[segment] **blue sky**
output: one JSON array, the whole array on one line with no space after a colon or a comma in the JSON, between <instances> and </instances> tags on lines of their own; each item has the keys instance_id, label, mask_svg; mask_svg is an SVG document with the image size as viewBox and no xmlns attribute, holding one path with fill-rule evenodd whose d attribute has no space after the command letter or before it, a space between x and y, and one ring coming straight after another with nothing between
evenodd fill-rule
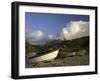
<instances>
[{"instance_id":1,"label":"blue sky","mask_svg":"<svg viewBox=\"0 0 100 81\"><path fill-rule=\"evenodd\" d=\"M44 13L40 13L26 12L25 15L25 32L32 32L36 31L34 32L38 31L43 32L43 33L45 36L45 37L49 35L57 35L62 33L62 29L72 21L76 21L89 22L89 16L87 15L78 15L64 14L58 14Z\"/></svg>"},{"instance_id":2,"label":"blue sky","mask_svg":"<svg viewBox=\"0 0 100 81\"><path fill-rule=\"evenodd\" d=\"M65 27L67 23L69 23L71 21L81 21L79 20L85 21L89 21L89 16L75 15L70 15L66 14L68 15L64 14L55 14L41 13L36 13L26 12L25 15L25 23L26 31L35 31L40 30L46 34L46 35L53 34L57 34L61 33L63 27Z\"/></svg>"}]
</instances>

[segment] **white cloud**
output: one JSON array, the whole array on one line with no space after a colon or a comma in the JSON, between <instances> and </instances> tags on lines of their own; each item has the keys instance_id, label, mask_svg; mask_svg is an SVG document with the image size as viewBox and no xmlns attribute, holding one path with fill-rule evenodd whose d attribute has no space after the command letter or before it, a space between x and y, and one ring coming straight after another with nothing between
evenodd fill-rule
<instances>
[{"instance_id":1,"label":"white cloud","mask_svg":"<svg viewBox=\"0 0 100 81\"><path fill-rule=\"evenodd\" d=\"M28 42L32 43L37 40L41 39L44 35L42 31L38 30L38 31L31 32L27 32L25 33L25 37Z\"/></svg>"},{"instance_id":2,"label":"white cloud","mask_svg":"<svg viewBox=\"0 0 100 81\"><path fill-rule=\"evenodd\" d=\"M62 29L62 32L60 36L60 39L64 39L69 40L81 37L88 36L89 34L89 22L81 21L72 21L68 24L67 25L67 26Z\"/></svg>"},{"instance_id":3,"label":"white cloud","mask_svg":"<svg viewBox=\"0 0 100 81\"><path fill-rule=\"evenodd\" d=\"M55 37L52 35L48 35L48 39L53 39Z\"/></svg>"},{"instance_id":4,"label":"white cloud","mask_svg":"<svg viewBox=\"0 0 100 81\"><path fill-rule=\"evenodd\" d=\"M54 40L59 40L57 39L64 40L64 39L69 40L74 39L86 36L89 36L89 22L83 21L72 21L65 26L67 27L62 28L62 33L61 33L58 35L51 35L53 34L49 35L48 35L47 39ZM44 33L42 31L38 30L38 31L31 32L27 32L25 33L25 37L28 42L32 44L41 39L44 37Z\"/></svg>"},{"instance_id":5,"label":"white cloud","mask_svg":"<svg viewBox=\"0 0 100 81\"><path fill-rule=\"evenodd\" d=\"M56 40L60 39L60 36L48 35L48 39L52 40Z\"/></svg>"}]
</instances>

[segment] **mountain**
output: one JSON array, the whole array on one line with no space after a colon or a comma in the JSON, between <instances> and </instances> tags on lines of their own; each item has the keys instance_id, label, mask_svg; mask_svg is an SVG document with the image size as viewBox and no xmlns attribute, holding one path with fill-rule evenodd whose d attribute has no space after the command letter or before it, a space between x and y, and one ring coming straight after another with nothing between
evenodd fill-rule
<instances>
[{"instance_id":1,"label":"mountain","mask_svg":"<svg viewBox=\"0 0 100 81\"><path fill-rule=\"evenodd\" d=\"M58 44L62 42L62 40L58 40L60 39L56 40L47 40L45 44L48 45L54 45Z\"/></svg>"},{"instance_id":2,"label":"mountain","mask_svg":"<svg viewBox=\"0 0 100 81\"><path fill-rule=\"evenodd\" d=\"M63 50L65 47L66 51L75 51L83 49L85 49L89 48L89 36L85 37L83 37L75 39L68 41L64 41L58 45L62 47L63 47Z\"/></svg>"},{"instance_id":3,"label":"mountain","mask_svg":"<svg viewBox=\"0 0 100 81\"><path fill-rule=\"evenodd\" d=\"M35 51L36 51L36 47L31 44L27 42L25 42L25 53L29 53Z\"/></svg>"},{"instance_id":4,"label":"mountain","mask_svg":"<svg viewBox=\"0 0 100 81\"><path fill-rule=\"evenodd\" d=\"M48 41L47 40L46 45L55 46L55 45L59 47L65 46L68 47L82 47L89 46L89 36L85 36L87 37L83 37L71 40L54 40Z\"/></svg>"},{"instance_id":5,"label":"mountain","mask_svg":"<svg viewBox=\"0 0 100 81\"><path fill-rule=\"evenodd\" d=\"M53 49L59 49L61 51L68 51L66 52L71 51L75 51L83 49L88 49L89 51L89 36L85 36L87 37L83 37L71 40L47 40L45 44L34 45L30 44L27 42L26 43L26 53L35 52L40 52L47 51Z\"/></svg>"}]
</instances>

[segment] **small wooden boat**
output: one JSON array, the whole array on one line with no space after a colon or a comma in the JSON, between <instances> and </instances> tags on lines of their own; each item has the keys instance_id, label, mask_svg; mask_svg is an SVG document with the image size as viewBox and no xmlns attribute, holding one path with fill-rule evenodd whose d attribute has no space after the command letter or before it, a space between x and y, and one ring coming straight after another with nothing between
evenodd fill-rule
<instances>
[{"instance_id":1,"label":"small wooden boat","mask_svg":"<svg viewBox=\"0 0 100 81\"><path fill-rule=\"evenodd\" d=\"M59 50L56 50L45 54L41 54L34 57L30 58L30 62L33 63L44 61L49 61L55 59L57 57Z\"/></svg>"}]
</instances>

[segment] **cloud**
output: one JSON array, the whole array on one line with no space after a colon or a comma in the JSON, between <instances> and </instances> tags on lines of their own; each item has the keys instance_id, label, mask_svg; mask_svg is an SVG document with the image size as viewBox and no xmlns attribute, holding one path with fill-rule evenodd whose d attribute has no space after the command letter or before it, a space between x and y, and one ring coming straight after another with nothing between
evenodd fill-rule
<instances>
[{"instance_id":1,"label":"cloud","mask_svg":"<svg viewBox=\"0 0 100 81\"><path fill-rule=\"evenodd\" d=\"M60 36L58 35L59 36L55 35L56 36L52 35L48 35L48 39L52 40L56 40L60 39Z\"/></svg>"},{"instance_id":2,"label":"cloud","mask_svg":"<svg viewBox=\"0 0 100 81\"><path fill-rule=\"evenodd\" d=\"M52 35L52 34L47 36L46 38L44 34L41 30L40 32L40 30L32 32L27 32L25 33L25 37L26 41L27 41L32 44L36 44L35 43L40 41L38 40L44 40L41 42L45 41L46 39L49 40L47 39L54 40L70 40L82 37L87 36L89 36L89 22L83 21L73 21L69 22L66 26L62 28L62 32L58 35ZM44 39L45 37L45 40Z\"/></svg>"},{"instance_id":3,"label":"cloud","mask_svg":"<svg viewBox=\"0 0 100 81\"><path fill-rule=\"evenodd\" d=\"M90 35L89 34L89 22L81 21L71 21L70 23L66 25L67 26L63 28L62 31L61 36L60 34L60 39L64 39L69 40L82 37Z\"/></svg>"},{"instance_id":4,"label":"cloud","mask_svg":"<svg viewBox=\"0 0 100 81\"><path fill-rule=\"evenodd\" d=\"M33 43L33 42L38 40L42 38L44 35L42 31L38 30L39 31L30 32L26 32L25 35L26 41L30 42L28 43Z\"/></svg>"},{"instance_id":5,"label":"cloud","mask_svg":"<svg viewBox=\"0 0 100 81\"><path fill-rule=\"evenodd\" d=\"M54 39L54 36L52 35L48 35L48 39Z\"/></svg>"}]
</instances>

